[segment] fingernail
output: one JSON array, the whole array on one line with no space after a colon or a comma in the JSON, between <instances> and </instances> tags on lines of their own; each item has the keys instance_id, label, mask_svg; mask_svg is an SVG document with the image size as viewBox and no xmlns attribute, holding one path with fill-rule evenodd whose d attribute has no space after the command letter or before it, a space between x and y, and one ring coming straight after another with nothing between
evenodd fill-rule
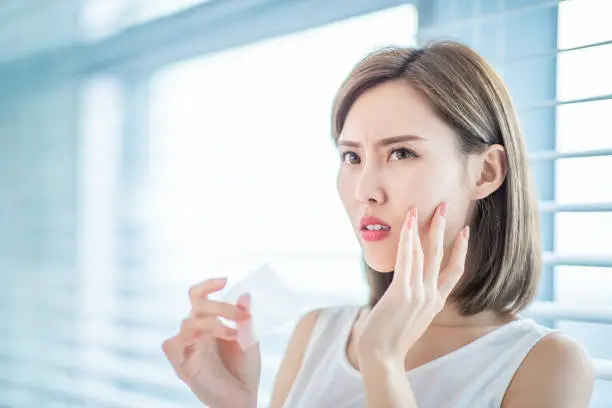
<instances>
[{"instance_id":1,"label":"fingernail","mask_svg":"<svg viewBox=\"0 0 612 408\"><path fill-rule=\"evenodd\" d=\"M463 235L465 239L468 239L470 234L470 228L471 227L467 226L463 229Z\"/></svg>"},{"instance_id":2,"label":"fingernail","mask_svg":"<svg viewBox=\"0 0 612 408\"><path fill-rule=\"evenodd\" d=\"M409 211L406 222L406 226L407 228L411 228L413 223L414 215L414 208L411 208Z\"/></svg>"},{"instance_id":3,"label":"fingernail","mask_svg":"<svg viewBox=\"0 0 612 408\"><path fill-rule=\"evenodd\" d=\"M449 204L445 202L441 204L440 210L440 214L444 217L446 217L448 209Z\"/></svg>"},{"instance_id":4,"label":"fingernail","mask_svg":"<svg viewBox=\"0 0 612 408\"><path fill-rule=\"evenodd\" d=\"M212 283L215 285L221 285L226 283L227 279L227 277L218 277L220 278L216 278L212 279Z\"/></svg>"}]
</instances>

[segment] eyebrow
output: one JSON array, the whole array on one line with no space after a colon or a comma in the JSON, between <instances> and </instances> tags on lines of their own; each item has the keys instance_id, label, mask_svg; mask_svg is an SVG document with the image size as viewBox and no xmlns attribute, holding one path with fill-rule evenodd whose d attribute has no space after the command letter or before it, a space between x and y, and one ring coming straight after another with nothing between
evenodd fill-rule
<instances>
[{"instance_id":1,"label":"eyebrow","mask_svg":"<svg viewBox=\"0 0 612 408\"><path fill-rule=\"evenodd\" d=\"M397 135L399 136L394 136L377 140L375 144L377 147L381 147L386 146L400 142L411 141L421 141L425 140L421 137L416 135ZM347 140L341 140L341 139L337 141L336 146L345 146L357 148L362 145L358 142Z\"/></svg>"}]
</instances>

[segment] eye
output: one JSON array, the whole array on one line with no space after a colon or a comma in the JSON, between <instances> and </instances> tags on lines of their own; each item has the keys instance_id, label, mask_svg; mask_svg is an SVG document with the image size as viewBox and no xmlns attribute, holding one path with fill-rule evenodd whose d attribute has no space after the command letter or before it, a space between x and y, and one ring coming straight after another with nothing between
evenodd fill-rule
<instances>
[{"instance_id":1,"label":"eye","mask_svg":"<svg viewBox=\"0 0 612 408\"><path fill-rule=\"evenodd\" d=\"M391 160L401 160L413 157L417 157L417 155L412 151L406 148L398 148L391 151Z\"/></svg>"},{"instance_id":2,"label":"eye","mask_svg":"<svg viewBox=\"0 0 612 408\"><path fill-rule=\"evenodd\" d=\"M346 164L359 164L360 160L359 156L355 153L350 151L345 152L341 153L341 161Z\"/></svg>"}]
</instances>

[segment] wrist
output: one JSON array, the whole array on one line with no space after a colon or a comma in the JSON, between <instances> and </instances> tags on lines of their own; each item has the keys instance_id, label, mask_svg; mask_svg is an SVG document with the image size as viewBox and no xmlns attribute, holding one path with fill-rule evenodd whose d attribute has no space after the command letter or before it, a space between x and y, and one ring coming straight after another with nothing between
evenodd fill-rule
<instances>
[{"instance_id":1,"label":"wrist","mask_svg":"<svg viewBox=\"0 0 612 408\"><path fill-rule=\"evenodd\" d=\"M360 371L365 372L369 372L389 374L404 373L404 357L395 356L370 350L367 352L358 352L357 357L359 364Z\"/></svg>"},{"instance_id":2,"label":"wrist","mask_svg":"<svg viewBox=\"0 0 612 408\"><path fill-rule=\"evenodd\" d=\"M249 394L243 403L237 405L240 405L238 406L230 406L226 408L257 408L258 406L258 397L257 393L253 394Z\"/></svg>"},{"instance_id":3,"label":"wrist","mask_svg":"<svg viewBox=\"0 0 612 408\"><path fill-rule=\"evenodd\" d=\"M244 402L245 403L235 404L222 404L217 407L222 408L257 408L257 398L253 398L255 399L250 399Z\"/></svg>"},{"instance_id":4,"label":"wrist","mask_svg":"<svg viewBox=\"0 0 612 408\"><path fill-rule=\"evenodd\" d=\"M234 393L233 397L226 394L224 398L216 398L212 402L210 398L202 397L196 393L194 393L198 398L201 402L207 406L217 408L258 408L258 393L256 393L243 396L238 396Z\"/></svg>"},{"instance_id":5,"label":"wrist","mask_svg":"<svg viewBox=\"0 0 612 408\"><path fill-rule=\"evenodd\" d=\"M256 393L253 395L252 395L248 402L247 407L248 408L258 408L258 394Z\"/></svg>"}]
</instances>

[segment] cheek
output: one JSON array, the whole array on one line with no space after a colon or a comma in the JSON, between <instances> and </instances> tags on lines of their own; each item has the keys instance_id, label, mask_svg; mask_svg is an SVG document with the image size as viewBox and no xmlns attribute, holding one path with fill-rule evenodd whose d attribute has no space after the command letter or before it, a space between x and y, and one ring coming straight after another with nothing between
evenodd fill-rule
<instances>
[{"instance_id":1,"label":"cheek","mask_svg":"<svg viewBox=\"0 0 612 408\"><path fill-rule=\"evenodd\" d=\"M452 207L462 195L462 186L456 177L449 177L450 172L435 171L429 168L422 171L404 175L398 182L394 183L393 190L393 196L396 203L396 208L405 215L411 207L416 206L418 210L421 222L424 222L432 216L439 205L443 202L448 202Z\"/></svg>"},{"instance_id":2,"label":"cheek","mask_svg":"<svg viewBox=\"0 0 612 408\"><path fill-rule=\"evenodd\" d=\"M408 211L410 207L415 206L421 211L427 210L434 204L448 195L448 187L435 178L425 173L414 173L403 177L394 184L392 194L394 201L403 207L403 210Z\"/></svg>"},{"instance_id":3,"label":"cheek","mask_svg":"<svg viewBox=\"0 0 612 408\"><path fill-rule=\"evenodd\" d=\"M347 210L351 208L351 204L353 200L354 192L354 187L355 189L353 178L343 169L339 169L336 180L336 187L340 198L343 204Z\"/></svg>"}]
</instances>

